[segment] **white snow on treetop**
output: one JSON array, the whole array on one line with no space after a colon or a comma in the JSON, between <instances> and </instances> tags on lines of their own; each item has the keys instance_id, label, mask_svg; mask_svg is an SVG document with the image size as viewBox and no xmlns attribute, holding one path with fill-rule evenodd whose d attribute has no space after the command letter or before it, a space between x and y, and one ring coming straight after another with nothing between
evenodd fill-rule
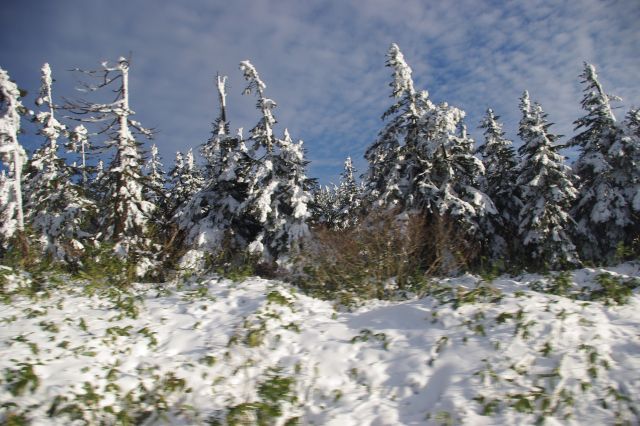
<instances>
[{"instance_id":1,"label":"white snow on treetop","mask_svg":"<svg viewBox=\"0 0 640 426\"><path fill-rule=\"evenodd\" d=\"M412 77L412 70L405 60L404 57L397 44L393 43L389 48L388 57L389 65L394 68L394 79L392 83L394 97L401 97L404 93L412 95L415 94Z\"/></svg>"},{"instance_id":2,"label":"white snow on treetop","mask_svg":"<svg viewBox=\"0 0 640 426\"><path fill-rule=\"evenodd\" d=\"M240 68L244 74L244 78L249 82L249 84L243 93L247 94L251 93L251 90L255 88L261 96L266 86L259 76L258 72L248 59L240 63Z\"/></svg>"},{"instance_id":3,"label":"white snow on treetop","mask_svg":"<svg viewBox=\"0 0 640 426\"><path fill-rule=\"evenodd\" d=\"M49 91L45 88L50 88L52 84L53 80L51 74L51 69L49 63L44 63L41 69L42 81L42 87L40 95L35 101L38 106L44 103L50 104L52 101Z\"/></svg>"}]
</instances>

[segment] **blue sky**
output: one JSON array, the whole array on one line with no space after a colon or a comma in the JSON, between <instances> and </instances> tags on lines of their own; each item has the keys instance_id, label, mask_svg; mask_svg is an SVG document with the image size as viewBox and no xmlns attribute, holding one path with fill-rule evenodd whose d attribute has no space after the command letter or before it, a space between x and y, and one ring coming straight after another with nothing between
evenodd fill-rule
<instances>
[{"instance_id":1,"label":"blue sky","mask_svg":"<svg viewBox=\"0 0 640 426\"><path fill-rule=\"evenodd\" d=\"M386 50L392 42L398 43L413 70L417 89L427 89L435 102L446 101L467 111L466 122L472 136L479 142L478 123L487 107L492 107L503 119L508 136L517 143L518 99L525 88L545 109L556 133L572 135L572 122L580 116L581 88L578 77L584 60L595 64L606 90L623 98L617 113L620 120L631 105L640 105L640 24L640 0L605 1L485 1L477 0L423 1L344 0L340 1L252 1L176 0L42 1L6 0L2 2L3 24L0 28L0 64L29 94L24 103L31 109L39 84L39 69L44 61L50 62L56 81L54 96L60 104L63 97L75 98L76 76L66 70L76 67L95 68L103 61L132 53L131 102L140 122L159 131L156 138L166 169L171 168L175 151L198 146L207 140L218 109L214 83L216 72L229 75L229 117L232 128L245 127L245 133L259 120L254 98L241 95L244 84L238 65L241 60L251 59L267 85L266 94L279 104L275 112L280 133L287 126L294 139L303 139L311 162L309 174L324 184L337 181L345 157L350 155L361 173L367 168L362 155L381 127L380 116L390 104L390 71L384 66ZM31 149L37 139L27 133L22 138Z\"/></svg>"}]
</instances>

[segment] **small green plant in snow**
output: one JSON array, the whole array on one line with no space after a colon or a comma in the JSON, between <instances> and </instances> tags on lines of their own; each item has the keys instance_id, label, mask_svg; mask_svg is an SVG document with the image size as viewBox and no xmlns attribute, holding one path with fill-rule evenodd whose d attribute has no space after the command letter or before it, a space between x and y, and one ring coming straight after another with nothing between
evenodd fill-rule
<instances>
[{"instance_id":1,"label":"small green plant in snow","mask_svg":"<svg viewBox=\"0 0 640 426\"><path fill-rule=\"evenodd\" d=\"M7 388L13 397L23 395L26 391L30 391L32 393L36 391L40 384L40 379L35 373L34 368L34 364L23 362L17 364L20 368L16 369L8 368L4 371L4 381L7 385Z\"/></svg>"}]
</instances>

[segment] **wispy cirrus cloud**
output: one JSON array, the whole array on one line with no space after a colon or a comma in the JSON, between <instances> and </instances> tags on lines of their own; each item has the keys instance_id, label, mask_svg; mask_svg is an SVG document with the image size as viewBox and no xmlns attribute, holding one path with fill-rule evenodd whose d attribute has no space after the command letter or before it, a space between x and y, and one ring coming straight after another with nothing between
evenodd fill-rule
<instances>
[{"instance_id":1,"label":"wispy cirrus cloud","mask_svg":"<svg viewBox=\"0 0 640 426\"><path fill-rule=\"evenodd\" d=\"M584 60L595 63L607 90L625 97L625 107L640 103L640 87L637 83L640 3L629 1L494 1L460 0L444 2L365 0L333 1L193 1L189 3L151 0L82 3L70 0L43 3L36 12L31 5L11 0L3 12L10 18L0 31L1 63L22 86L36 92L39 66L49 60L57 78L56 94L72 97L73 78L63 70L77 66L88 67L133 51L132 101L141 122L161 130L156 139L167 164L172 161L172 152L197 146L207 139L217 108L213 82L216 71L230 75L230 124L248 129L258 120L254 99L240 96L244 84L236 64L250 58L268 85L267 94L279 103L276 112L281 128L287 126L295 137L304 139L312 164L311 173L325 183L336 180L345 156L351 155L362 172L366 166L361 156L382 125L379 118L389 103L389 70L383 67L388 44L397 41L412 67L417 87L428 89L434 101L446 101L467 110L467 123L474 137L481 139L476 127L487 106L502 116L510 137L515 138L518 98L525 88L544 105L557 133L572 134L572 121L580 116L581 88L577 78Z\"/></svg>"}]
</instances>

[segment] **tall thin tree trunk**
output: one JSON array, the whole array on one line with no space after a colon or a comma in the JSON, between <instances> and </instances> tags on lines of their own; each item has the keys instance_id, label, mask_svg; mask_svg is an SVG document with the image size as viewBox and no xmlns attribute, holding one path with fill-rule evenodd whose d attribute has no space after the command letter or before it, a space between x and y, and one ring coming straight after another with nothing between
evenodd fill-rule
<instances>
[{"instance_id":1,"label":"tall thin tree trunk","mask_svg":"<svg viewBox=\"0 0 640 426\"><path fill-rule=\"evenodd\" d=\"M15 147L14 152L14 189L16 202L17 212L17 229L21 234L24 230L24 219L23 204L21 183L22 175L22 159L19 152L18 147L17 140L14 140Z\"/></svg>"}]
</instances>

